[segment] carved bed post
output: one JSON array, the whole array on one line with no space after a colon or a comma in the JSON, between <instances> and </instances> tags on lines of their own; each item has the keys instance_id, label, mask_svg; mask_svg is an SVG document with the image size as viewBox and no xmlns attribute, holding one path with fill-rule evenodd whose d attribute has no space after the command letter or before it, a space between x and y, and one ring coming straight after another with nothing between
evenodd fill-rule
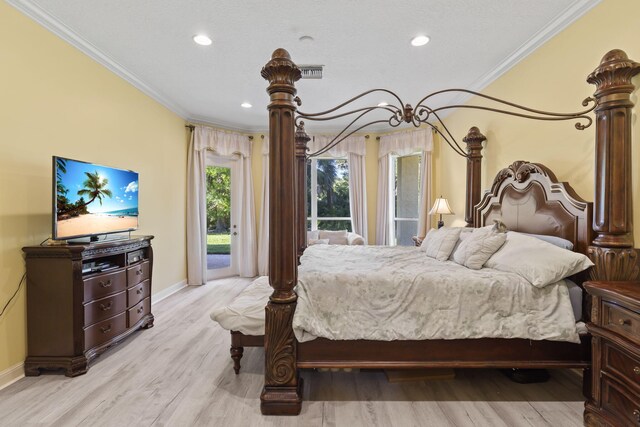
<instances>
[{"instance_id":1,"label":"carved bed post","mask_svg":"<svg viewBox=\"0 0 640 427\"><path fill-rule=\"evenodd\" d=\"M261 74L269 83L267 90L271 101L268 107L269 115L269 168L270 172L269 191L270 204L269 243L269 282L274 290L266 307L265 340L265 382L261 397L261 412L265 415L298 415L301 409L302 390L296 364L296 342L292 327L292 320L296 305L297 296L293 288L297 282L297 253L296 230L292 225L296 217L295 195L296 191L296 157L294 135L296 104L296 93L295 82L301 78L301 71L292 61L288 52L283 49L278 49L273 52L271 60L263 67Z\"/></svg>"},{"instance_id":2,"label":"carved bed post","mask_svg":"<svg viewBox=\"0 0 640 427\"><path fill-rule=\"evenodd\" d=\"M304 122L300 121L295 134L296 154L296 187L297 191L296 200L297 258L298 264L303 253L307 246L307 217L306 213L307 191L307 143L311 140L306 132L304 126Z\"/></svg>"},{"instance_id":3,"label":"carved bed post","mask_svg":"<svg viewBox=\"0 0 640 427\"><path fill-rule=\"evenodd\" d=\"M631 81L632 77L640 72L640 64L629 59L623 50L612 50L603 57L598 68L588 76L587 81L596 85L595 97L598 102L596 110L595 192L593 227L597 235L588 250L589 256L595 264L591 271L592 279L601 280L632 280L638 277L637 256L634 249L633 226L631 135L631 109L634 105L629 98L635 88Z\"/></svg>"},{"instance_id":4,"label":"carved bed post","mask_svg":"<svg viewBox=\"0 0 640 427\"><path fill-rule=\"evenodd\" d=\"M462 139L467 145L467 153L469 157L467 157L466 188L465 219L468 227L474 227L474 214L473 209L476 204L480 202L481 196L481 175L482 147L483 141L486 141L486 137L481 133L477 127L471 127L467 135Z\"/></svg>"}]
</instances>

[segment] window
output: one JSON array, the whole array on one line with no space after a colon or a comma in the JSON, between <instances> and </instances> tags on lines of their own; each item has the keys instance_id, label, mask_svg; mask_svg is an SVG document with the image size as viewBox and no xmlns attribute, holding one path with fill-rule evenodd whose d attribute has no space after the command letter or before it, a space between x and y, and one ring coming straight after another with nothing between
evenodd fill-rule
<instances>
[{"instance_id":1,"label":"window","mask_svg":"<svg viewBox=\"0 0 640 427\"><path fill-rule=\"evenodd\" d=\"M351 231L351 223L349 199L349 174L348 161L343 159L312 158L308 164L307 175L307 197L308 229L313 230L346 230Z\"/></svg>"},{"instance_id":2,"label":"window","mask_svg":"<svg viewBox=\"0 0 640 427\"><path fill-rule=\"evenodd\" d=\"M389 208L390 216L389 227L390 245L396 245L409 246L413 245L412 237L417 234L418 226L421 173L421 167L422 157L420 153L406 156L390 156L390 180L389 184L390 204Z\"/></svg>"}]
</instances>

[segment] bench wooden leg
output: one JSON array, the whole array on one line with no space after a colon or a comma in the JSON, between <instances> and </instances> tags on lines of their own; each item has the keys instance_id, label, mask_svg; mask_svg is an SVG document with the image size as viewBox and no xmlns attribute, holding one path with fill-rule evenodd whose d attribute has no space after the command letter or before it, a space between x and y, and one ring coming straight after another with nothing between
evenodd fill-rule
<instances>
[{"instance_id":1,"label":"bench wooden leg","mask_svg":"<svg viewBox=\"0 0 640 427\"><path fill-rule=\"evenodd\" d=\"M232 346L230 349L231 358L233 359L234 366L234 370L236 375L239 374L240 368L241 368L240 361L243 355L244 348L242 347L236 347Z\"/></svg>"}]
</instances>

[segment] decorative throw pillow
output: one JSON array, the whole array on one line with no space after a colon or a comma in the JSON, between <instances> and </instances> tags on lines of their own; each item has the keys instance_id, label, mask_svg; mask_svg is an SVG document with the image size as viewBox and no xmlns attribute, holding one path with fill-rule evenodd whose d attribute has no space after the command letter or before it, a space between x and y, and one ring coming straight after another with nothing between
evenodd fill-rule
<instances>
[{"instance_id":1,"label":"decorative throw pillow","mask_svg":"<svg viewBox=\"0 0 640 427\"><path fill-rule=\"evenodd\" d=\"M589 258L582 254L566 250L534 237L528 236L520 233L508 232L506 242L501 249L494 254L486 263L487 267L493 268L503 271L516 273L524 278L533 285L540 288L559 281L567 277L585 270L593 265Z\"/></svg>"},{"instance_id":2,"label":"decorative throw pillow","mask_svg":"<svg viewBox=\"0 0 640 427\"><path fill-rule=\"evenodd\" d=\"M319 234L318 230L314 230L312 231L307 231L307 239L308 241L312 240L316 240L319 239Z\"/></svg>"},{"instance_id":3,"label":"decorative throw pillow","mask_svg":"<svg viewBox=\"0 0 640 427\"><path fill-rule=\"evenodd\" d=\"M444 261L448 259L459 238L461 232L461 228L455 228L443 227L438 229L431 229L425 237L420 247L421 250L425 251L427 256L435 259L439 261Z\"/></svg>"},{"instance_id":4,"label":"decorative throw pillow","mask_svg":"<svg viewBox=\"0 0 640 427\"><path fill-rule=\"evenodd\" d=\"M539 234L523 233L519 233L521 234L537 238L541 240L545 241L561 248L569 250L573 250L574 245L571 241L555 236L543 235Z\"/></svg>"},{"instance_id":5,"label":"decorative throw pillow","mask_svg":"<svg viewBox=\"0 0 640 427\"><path fill-rule=\"evenodd\" d=\"M319 239L329 239L329 244L334 245L348 245L348 234L347 230L334 231L330 231L320 230L319 233Z\"/></svg>"},{"instance_id":6,"label":"decorative throw pillow","mask_svg":"<svg viewBox=\"0 0 640 427\"><path fill-rule=\"evenodd\" d=\"M506 233L498 232L488 228L477 228L462 241L456 250L453 254L453 261L470 269L479 270L492 255L505 243L506 237Z\"/></svg>"},{"instance_id":7,"label":"decorative throw pillow","mask_svg":"<svg viewBox=\"0 0 640 427\"><path fill-rule=\"evenodd\" d=\"M308 246L315 245L328 245L329 243L329 239L308 239Z\"/></svg>"},{"instance_id":8,"label":"decorative throw pillow","mask_svg":"<svg viewBox=\"0 0 640 427\"><path fill-rule=\"evenodd\" d=\"M461 232L459 238L454 247L449 258L449 260L453 260L453 256L461 243L464 240L469 236L470 236L475 229L476 228L468 227L461 227Z\"/></svg>"}]
</instances>

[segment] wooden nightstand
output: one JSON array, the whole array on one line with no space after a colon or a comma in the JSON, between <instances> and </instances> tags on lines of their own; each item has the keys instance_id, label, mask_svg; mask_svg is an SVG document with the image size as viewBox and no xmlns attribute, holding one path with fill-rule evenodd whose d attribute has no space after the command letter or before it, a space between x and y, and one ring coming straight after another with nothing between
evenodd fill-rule
<instances>
[{"instance_id":1,"label":"wooden nightstand","mask_svg":"<svg viewBox=\"0 0 640 427\"><path fill-rule=\"evenodd\" d=\"M412 239L416 247L417 247L421 246L422 242L424 238L424 237L413 236Z\"/></svg>"},{"instance_id":2,"label":"wooden nightstand","mask_svg":"<svg viewBox=\"0 0 640 427\"><path fill-rule=\"evenodd\" d=\"M625 426L640 425L640 282L586 282L584 286L588 293L593 296L591 322L587 325L592 337L592 390L590 399L585 403L584 421L586 426Z\"/></svg>"}]
</instances>

